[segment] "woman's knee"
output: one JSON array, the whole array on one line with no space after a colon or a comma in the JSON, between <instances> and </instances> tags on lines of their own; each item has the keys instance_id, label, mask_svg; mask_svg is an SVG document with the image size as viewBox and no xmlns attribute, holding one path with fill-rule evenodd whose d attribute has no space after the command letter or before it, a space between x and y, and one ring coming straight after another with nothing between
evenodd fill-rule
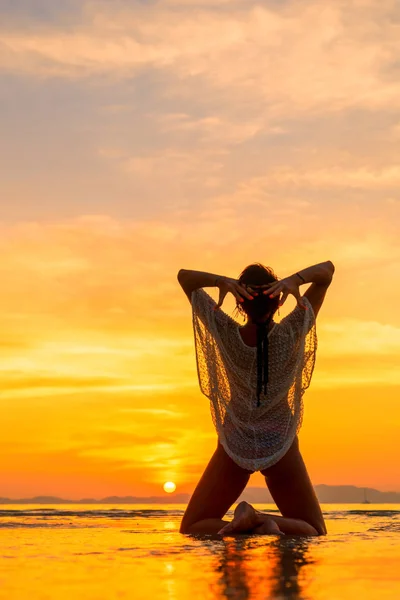
<instances>
[{"instance_id":1,"label":"woman's knee","mask_svg":"<svg viewBox=\"0 0 400 600\"><path fill-rule=\"evenodd\" d=\"M181 520L180 525L179 532L183 534L191 533L190 532L190 530L192 526L198 519L196 515L192 514L186 510Z\"/></svg>"},{"instance_id":2,"label":"woman's knee","mask_svg":"<svg viewBox=\"0 0 400 600\"><path fill-rule=\"evenodd\" d=\"M327 535L327 531L326 526L324 520L320 521L318 521L318 522L314 524L314 526L319 536L322 536Z\"/></svg>"},{"instance_id":3,"label":"woman's knee","mask_svg":"<svg viewBox=\"0 0 400 600\"><path fill-rule=\"evenodd\" d=\"M183 518L180 524L179 533L184 534L190 533L189 532L189 525L184 522L184 520Z\"/></svg>"},{"instance_id":4,"label":"woman's knee","mask_svg":"<svg viewBox=\"0 0 400 600\"><path fill-rule=\"evenodd\" d=\"M309 526L313 531L314 532L310 534L312 535L319 536L323 536L327 534L326 526L325 526L324 522L321 523L319 522L315 523L312 524L314 525L309 525Z\"/></svg>"}]
</instances>

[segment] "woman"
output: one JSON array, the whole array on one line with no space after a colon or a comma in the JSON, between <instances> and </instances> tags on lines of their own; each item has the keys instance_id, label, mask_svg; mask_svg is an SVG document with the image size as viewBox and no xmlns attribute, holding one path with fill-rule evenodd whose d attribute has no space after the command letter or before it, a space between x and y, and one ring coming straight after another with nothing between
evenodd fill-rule
<instances>
[{"instance_id":1,"label":"woman","mask_svg":"<svg viewBox=\"0 0 400 600\"><path fill-rule=\"evenodd\" d=\"M215 274L181 269L177 277L192 306L198 377L201 390L210 400L212 418L218 434L217 448L191 498L181 523L181 533L218 533L222 535L245 532L303 535L325 535L326 530L321 510L300 452L297 435L302 421L302 397L311 380L317 343L315 321L334 273L333 263L328 261L307 268L281 280L277 279L272 270L258 263L247 266L237 280ZM250 505L242 501L236 508L233 521L229 523L221 519L243 491L251 474L259 470L265 477L267 486L282 516L269 515L257 511ZM228 292L235 297L238 311L248 318L243 328L220 308ZM286 300L290 293L297 299L297 307L278 324L273 321L274 313ZM219 287L218 304L201 288ZM300 295L300 285L311 283L304 295Z\"/></svg>"}]
</instances>

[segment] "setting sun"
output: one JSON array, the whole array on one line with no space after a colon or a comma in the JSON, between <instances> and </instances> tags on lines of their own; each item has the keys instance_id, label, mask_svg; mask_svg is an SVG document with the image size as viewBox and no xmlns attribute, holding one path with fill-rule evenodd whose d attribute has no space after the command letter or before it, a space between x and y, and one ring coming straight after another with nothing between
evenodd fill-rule
<instances>
[{"instance_id":1,"label":"setting sun","mask_svg":"<svg viewBox=\"0 0 400 600\"><path fill-rule=\"evenodd\" d=\"M166 482L163 487L164 491L168 493L171 493L175 491L176 489L176 484L173 482Z\"/></svg>"}]
</instances>

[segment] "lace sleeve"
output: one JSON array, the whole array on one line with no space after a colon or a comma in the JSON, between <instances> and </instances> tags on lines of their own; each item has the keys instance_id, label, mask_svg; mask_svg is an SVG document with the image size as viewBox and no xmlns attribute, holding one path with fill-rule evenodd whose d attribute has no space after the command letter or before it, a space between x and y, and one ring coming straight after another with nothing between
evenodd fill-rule
<instances>
[{"instance_id":1,"label":"lace sleeve","mask_svg":"<svg viewBox=\"0 0 400 600\"><path fill-rule=\"evenodd\" d=\"M303 301L306 306L306 310L298 305L285 317L281 320L280 325L281 330L289 332L296 338L301 335L308 333L313 326L315 326L315 316L311 305L307 298L303 297Z\"/></svg>"},{"instance_id":2,"label":"lace sleeve","mask_svg":"<svg viewBox=\"0 0 400 600\"><path fill-rule=\"evenodd\" d=\"M300 371L302 382L302 393L309 386L314 368L316 352L318 343L315 322L315 317L313 309L308 299L303 297L307 309L298 306L281 321L279 325L280 333L281 351L288 365L297 360L302 366Z\"/></svg>"},{"instance_id":3,"label":"lace sleeve","mask_svg":"<svg viewBox=\"0 0 400 600\"><path fill-rule=\"evenodd\" d=\"M193 291L191 296L193 324L197 366L199 382L202 393L211 399L216 392L216 388L228 398L230 394L229 384L226 378L220 376L223 366L221 356L221 346L230 345L232 327L230 325L236 322L221 309L213 310L217 303L201 288Z\"/></svg>"},{"instance_id":4,"label":"lace sleeve","mask_svg":"<svg viewBox=\"0 0 400 600\"><path fill-rule=\"evenodd\" d=\"M235 321L220 308L216 310L214 310L217 304L205 290L200 288L193 291L191 296L192 310L194 319L199 319L207 328L211 333L215 327L218 330L224 329L229 323L235 323Z\"/></svg>"}]
</instances>

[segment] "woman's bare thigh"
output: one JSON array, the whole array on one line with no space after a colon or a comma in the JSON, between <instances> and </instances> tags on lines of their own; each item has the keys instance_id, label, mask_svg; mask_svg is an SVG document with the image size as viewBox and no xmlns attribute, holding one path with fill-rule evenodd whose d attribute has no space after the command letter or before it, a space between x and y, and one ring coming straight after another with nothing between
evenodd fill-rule
<instances>
[{"instance_id":1,"label":"woman's bare thigh","mask_svg":"<svg viewBox=\"0 0 400 600\"><path fill-rule=\"evenodd\" d=\"M273 498L283 517L287 517L297 519L301 519L315 527L320 534L326 534L326 529L321 509L302 457L299 448L298 438L296 437L291 447L285 455L277 464L262 471L262 473L265 477L268 488Z\"/></svg>"},{"instance_id":2,"label":"woman's bare thigh","mask_svg":"<svg viewBox=\"0 0 400 600\"><path fill-rule=\"evenodd\" d=\"M204 472L191 497L182 520L181 527L181 532L186 531L190 526L199 521L206 519L214 518L221 519L240 495L247 485L251 472L243 469L236 464L227 454L222 446L219 442L217 448Z\"/></svg>"}]
</instances>

